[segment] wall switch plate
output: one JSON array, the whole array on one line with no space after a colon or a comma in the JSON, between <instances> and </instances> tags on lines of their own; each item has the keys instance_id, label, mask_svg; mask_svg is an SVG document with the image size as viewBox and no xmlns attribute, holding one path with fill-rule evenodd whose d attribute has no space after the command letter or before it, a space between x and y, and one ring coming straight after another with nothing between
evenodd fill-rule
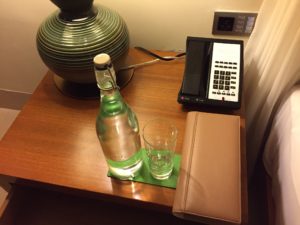
<instances>
[{"instance_id":1,"label":"wall switch plate","mask_svg":"<svg viewBox=\"0 0 300 225\"><path fill-rule=\"evenodd\" d=\"M212 33L218 35L231 35L248 36L251 34L254 28L257 16L257 13L251 12L244 12L222 11L215 11L214 16L214 20Z\"/></svg>"}]
</instances>

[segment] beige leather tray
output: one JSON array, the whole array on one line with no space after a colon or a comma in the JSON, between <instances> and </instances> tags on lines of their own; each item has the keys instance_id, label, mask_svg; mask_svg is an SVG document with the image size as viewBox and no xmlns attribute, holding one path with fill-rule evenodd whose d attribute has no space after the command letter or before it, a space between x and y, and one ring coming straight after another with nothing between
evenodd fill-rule
<instances>
[{"instance_id":1,"label":"beige leather tray","mask_svg":"<svg viewBox=\"0 0 300 225\"><path fill-rule=\"evenodd\" d=\"M197 112L189 112L187 117L186 128L182 152L182 159L179 178L177 186L173 208L173 214L179 217L208 224L241 224L241 177L240 154L240 117L238 116Z\"/></svg>"}]
</instances>

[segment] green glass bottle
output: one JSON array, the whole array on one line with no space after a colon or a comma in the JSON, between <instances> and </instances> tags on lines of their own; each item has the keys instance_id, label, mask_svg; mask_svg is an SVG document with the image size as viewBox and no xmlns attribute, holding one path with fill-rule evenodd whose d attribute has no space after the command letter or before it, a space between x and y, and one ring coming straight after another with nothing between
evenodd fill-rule
<instances>
[{"instance_id":1,"label":"green glass bottle","mask_svg":"<svg viewBox=\"0 0 300 225\"><path fill-rule=\"evenodd\" d=\"M116 84L115 77L115 73L109 55L105 54L99 54L94 58L95 72L98 88L99 86L101 98L100 107L96 122L96 129L98 137L110 171L114 177L122 179L131 179L136 176L139 170L142 166L141 144L139 132L139 126L137 118L135 114L125 102L122 97Z\"/></svg>"}]
</instances>

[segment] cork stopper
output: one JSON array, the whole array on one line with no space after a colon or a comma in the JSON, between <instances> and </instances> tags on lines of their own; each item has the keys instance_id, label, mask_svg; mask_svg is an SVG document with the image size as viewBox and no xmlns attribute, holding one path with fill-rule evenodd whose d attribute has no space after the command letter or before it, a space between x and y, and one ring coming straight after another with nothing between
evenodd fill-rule
<instances>
[{"instance_id":1,"label":"cork stopper","mask_svg":"<svg viewBox=\"0 0 300 225\"><path fill-rule=\"evenodd\" d=\"M109 55L105 53L101 53L101 54L96 55L93 60L94 62L95 67L98 69L106 69L108 65L109 67L111 64L111 59Z\"/></svg>"}]
</instances>

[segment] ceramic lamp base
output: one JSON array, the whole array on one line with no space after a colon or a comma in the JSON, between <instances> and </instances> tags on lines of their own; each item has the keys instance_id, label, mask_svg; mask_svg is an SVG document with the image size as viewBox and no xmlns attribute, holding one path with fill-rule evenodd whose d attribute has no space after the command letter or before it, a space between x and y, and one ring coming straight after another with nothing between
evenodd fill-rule
<instances>
[{"instance_id":1,"label":"ceramic lamp base","mask_svg":"<svg viewBox=\"0 0 300 225\"><path fill-rule=\"evenodd\" d=\"M48 68L56 74L55 78L55 82L58 88L65 94L73 97L86 98L99 97L95 78L93 58L98 54L103 53L109 54L116 69L119 61L127 54L129 47L129 35L126 24L119 14L112 10L103 6L92 6L92 0L80 0L76 1L68 0L50 0L61 8L46 18L40 26L37 33L36 42L38 51L41 58Z\"/></svg>"}]
</instances>

